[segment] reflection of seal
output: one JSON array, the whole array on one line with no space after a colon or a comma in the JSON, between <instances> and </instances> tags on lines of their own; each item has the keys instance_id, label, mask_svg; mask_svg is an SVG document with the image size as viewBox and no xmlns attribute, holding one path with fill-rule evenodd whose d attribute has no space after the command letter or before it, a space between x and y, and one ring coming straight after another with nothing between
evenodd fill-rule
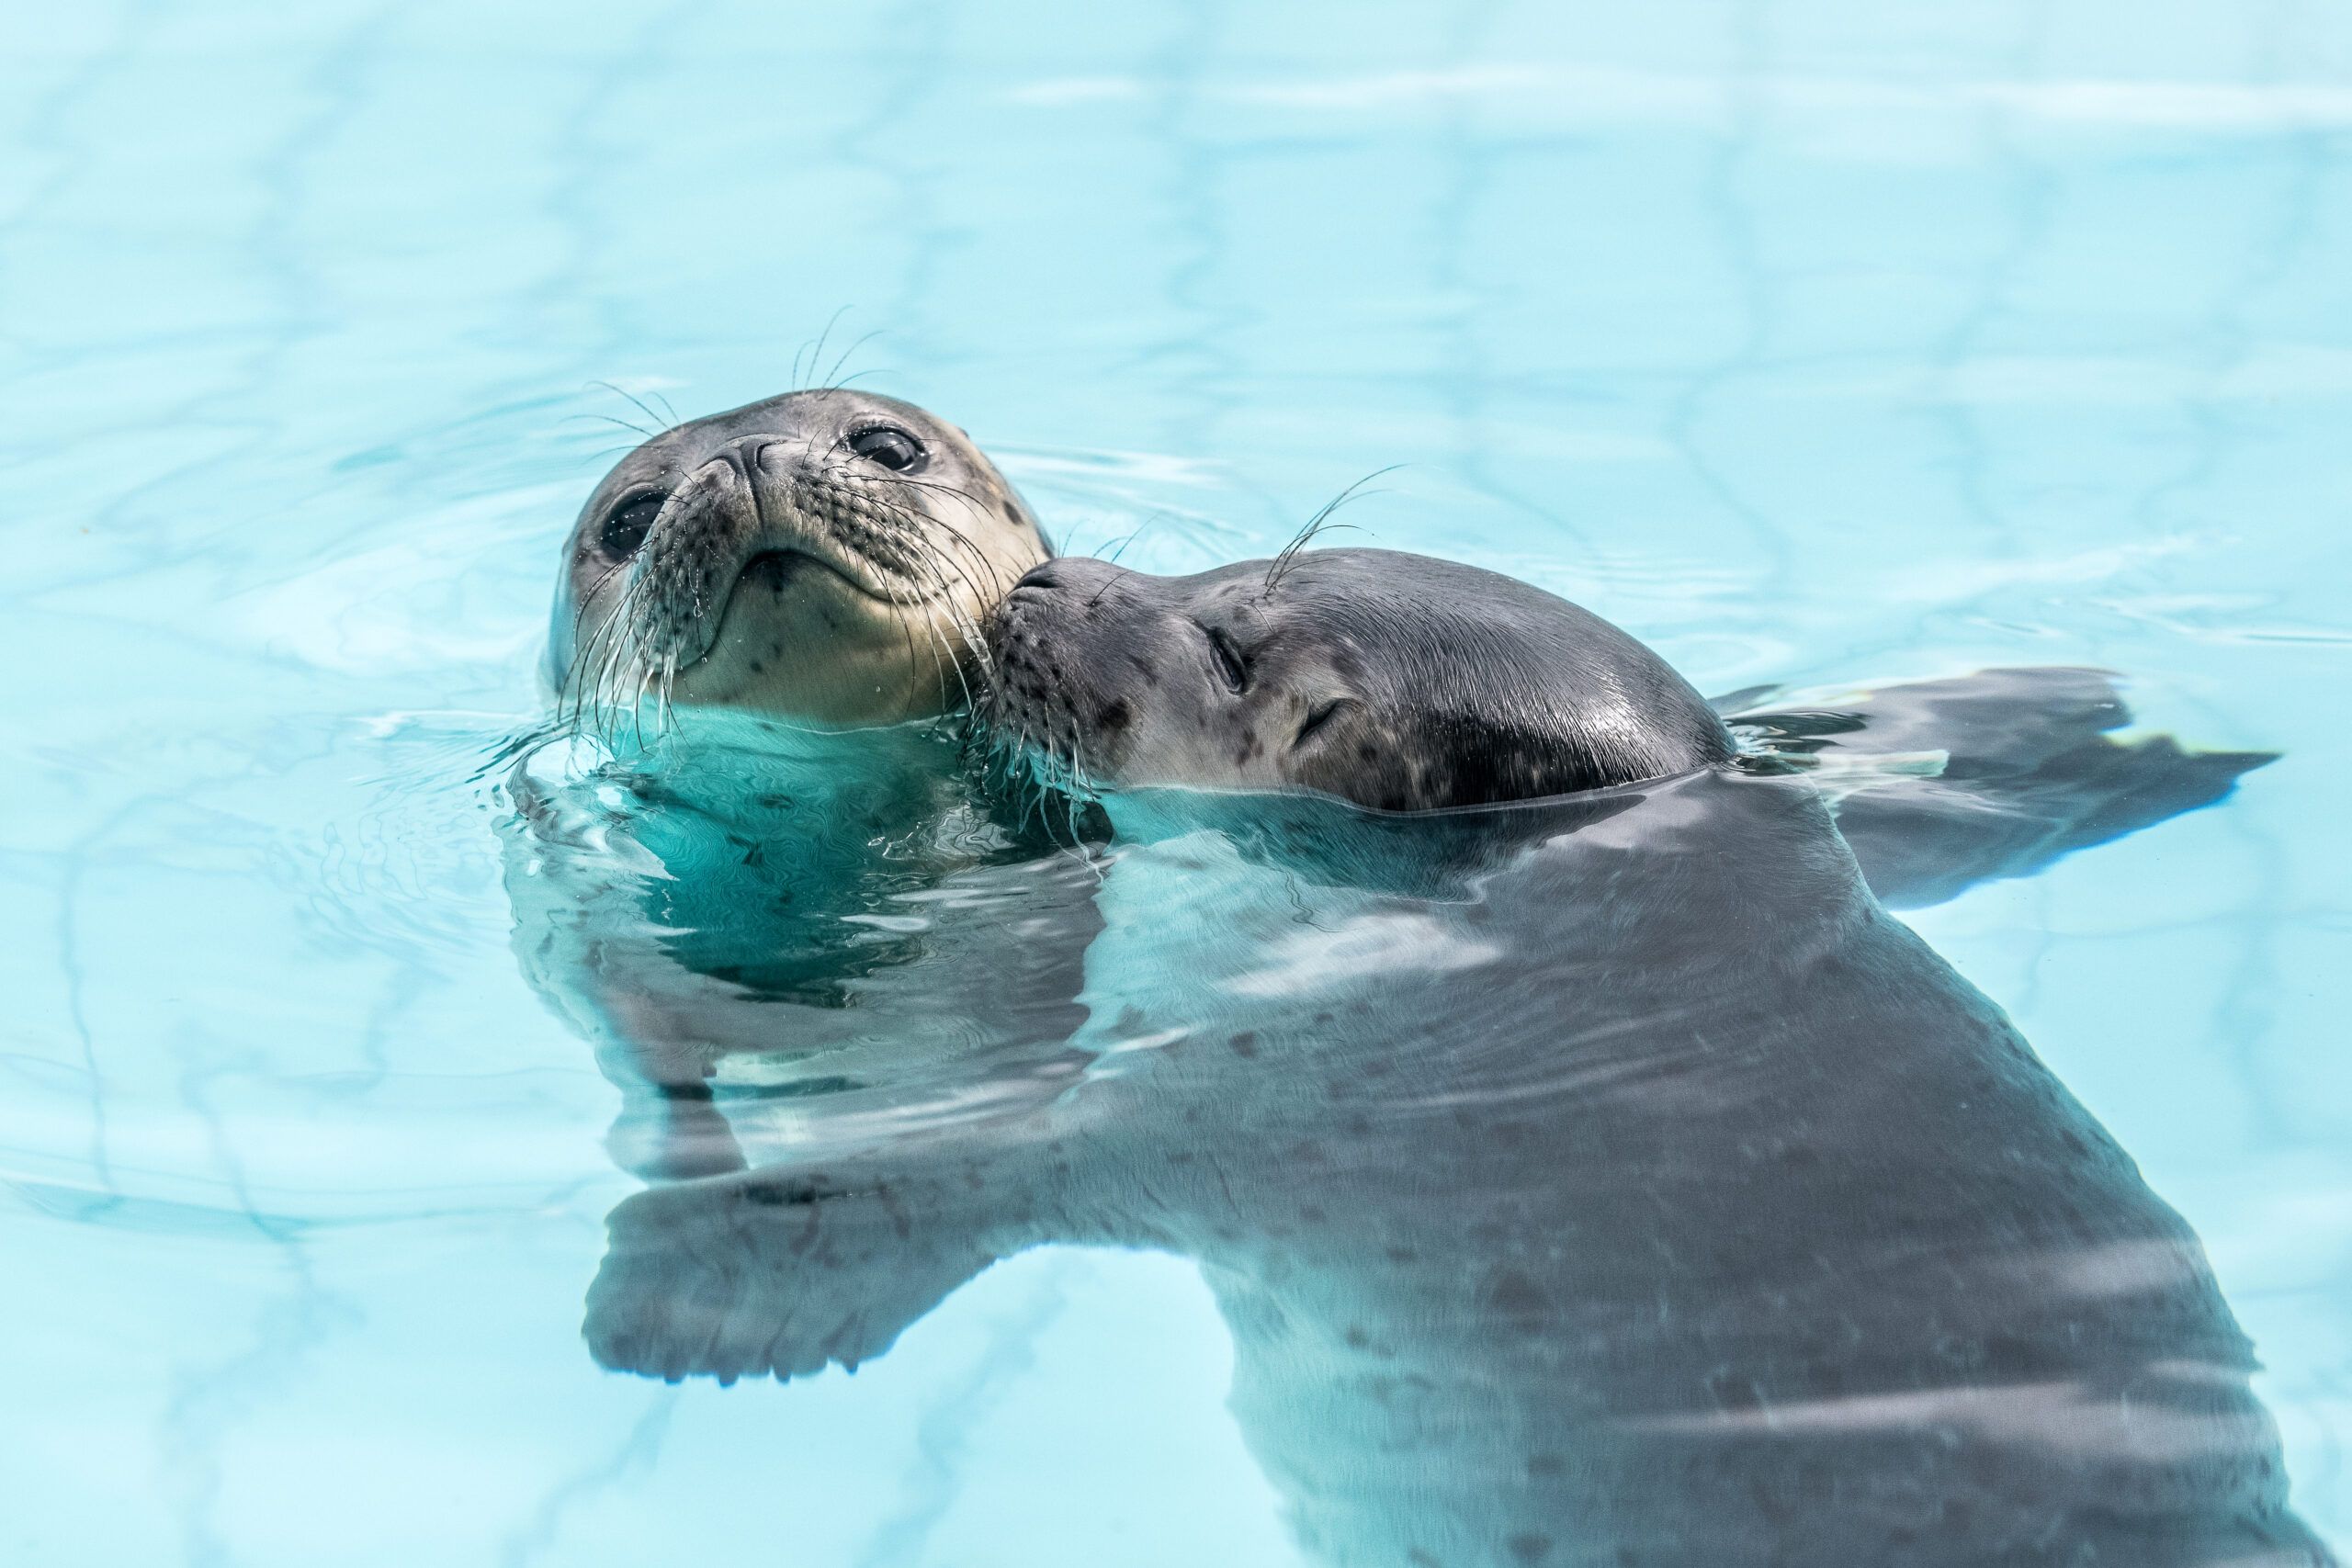
<instances>
[{"instance_id":1,"label":"reflection of seal","mask_svg":"<svg viewBox=\"0 0 2352 1568\"><path fill-rule=\"evenodd\" d=\"M632 710L639 699L747 708L823 725L873 725L938 714L961 700L978 622L1012 581L1049 554L1035 519L1011 486L961 432L912 405L867 393L828 389L791 393L676 426L629 452L595 489L569 538L552 619L548 673L565 698L593 711Z\"/></svg>"},{"instance_id":2,"label":"reflection of seal","mask_svg":"<svg viewBox=\"0 0 2352 1568\"><path fill-rule=\"evenodd\" d=\"M1103 799L1118 838L1085 971L1084 1072L975 1118L923 1118L739 1175L642 1192L616 1208L587 1328L601 1360L675 1378L855 1365L993 1260L1050 1242L1158 1247L1199 1259L1236 1338L1234 1411L1312 1556L1333 1564L1592 1565L2323 1563L2327 1555L2289 1510L2274 1429L2247 1386L2254 1361L2192 1235L2000 1014L1871 897L1811 779L1708 764L1551 801L1411 818L1358 812L1335 800L1143 788ZM1340 574L1282 582L1312 615L1253 638L1095 571L1049 574L1015 597L1028 659L1085 707L1024 701L1011 715L1099 779L1248 787L1276 744L1282 782L1454 799L1481 790L1384 682L1429 662L1434 608L1397 595L1369 614ZM1659 738L1728 750L1711 713L1630 638L1588 664L1600 735L1523 734L1521 673L1595 644L1580 618L1547 642L1505 616L1462 653L1505 697L1450 716L1465 735L1523 735L1513 768L1654 767ZM1835 714L1775 715L1792 732L1841 733ZM1318 738L1363 766L1306 772ZM2099 712L2052 727L2101 745ZM1422 705L1481 689L1430 682ZM1125 668L1114 691L1072 671Z\"/></svg>"}]
</instances>

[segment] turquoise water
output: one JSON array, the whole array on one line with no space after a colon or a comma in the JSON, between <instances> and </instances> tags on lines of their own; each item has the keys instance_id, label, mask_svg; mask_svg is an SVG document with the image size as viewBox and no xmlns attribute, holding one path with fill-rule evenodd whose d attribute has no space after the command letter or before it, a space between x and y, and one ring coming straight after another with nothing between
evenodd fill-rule
<instances>
[{"instance_id":1,"label":"turquoise water","mask_svg":"<svg viewBox=\"0 0 2352 1568\"><path fill-rule=\"evenodd\" d=\"M1303 1561L1227 1401L1232 1341L1195 1267L1158 1252L1046 1247L990 1269L853 1377L675 1388L598 1370L580 1336L609 1210L638 1187L604 1146L619 1096L516 959L501 749L542 715L534 678L560 538L638 410L598 381L699 414L786 388L821 355L971 430L1067 545L1166 572L1270 551L1349 482L1399 464L1344 515L1380 545L1455 556L1562 591L1642 635L1706 690L1939 675L1996 664L2093 663L2126 671L2143 720L2202 744L2283 751L2227 804L1907 918L2023 1032L2197 1231L2259 1352L2302 1516L2352 1544L2352 1125L2341 812L2352 398L2352 11L2317 4L1641 6L956 8L81 7L0 12L0 583L19 719L0 867L11 883L1 1063L0 1552L27 1562L1287 1563Z\"/></svg>"}]
</instances>

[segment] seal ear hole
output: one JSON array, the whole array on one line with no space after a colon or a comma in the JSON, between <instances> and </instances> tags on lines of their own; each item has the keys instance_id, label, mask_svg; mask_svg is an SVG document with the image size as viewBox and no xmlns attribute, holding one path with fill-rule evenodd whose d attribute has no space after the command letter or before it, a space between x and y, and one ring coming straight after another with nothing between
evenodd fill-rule
<instances>
[{"instance_id":1,"label":"seal ear hole","mask_svg":"<svg viewBox=\"0 0 2352 1568\"><path fill-rule=\"evenodd\" d=\"M633 555L642 545L662 507L665 499L658 493L629 498L608 515L598 534L598 547L606 558L616 560Z\"/></svg>"},{"instance_id":2,"label":"seal ear hole","mask_svg":"<svg viewBox=\"0 0 2352 1568\"><path fill-rule=\"evenodd\" d=\"M1249 668L1238 649L1228 635L1219 629L1204 627L1204 631L1211 650L1212 661L1220 678L1232 693L1238 694L1246 690L1249 682Z\"/></svg>"},{"instance_id":3,"label":"seal ear hole","mask_svg":"<svg viewBox=\"0 0 2352 1568\"><path fill-rule=\"evenodd\" d=\"M895 472L911 471L920 467L926 454L922 443L909 432L893 425L876 424L864 427L851 433L846 443L854 454Z\"/></svg>"}]
</instances>

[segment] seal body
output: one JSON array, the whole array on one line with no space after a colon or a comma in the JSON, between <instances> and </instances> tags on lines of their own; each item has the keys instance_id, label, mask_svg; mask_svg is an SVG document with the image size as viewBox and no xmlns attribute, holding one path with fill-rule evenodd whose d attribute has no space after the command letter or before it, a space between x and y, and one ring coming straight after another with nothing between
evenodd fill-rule
<instances>
[{"instance_id":1,"label":"seal body","mask_svg":"<svg viewBox=\"0 0 2352 1568\"><path fill-rule=\"evenodd\" d=\"M912 404L856 390L799 390L675 426L630 451L595 488L567 539L551 621L546 673L562 701L608 726L641 704L736 707L812 725L858 728L935 716L966 700L979 647L978 625L1015 579L1051 554L1034 516L1013 489L961 431Z\"/></svg>"},{"instance_id":2,"label":"seal body","mask_svg":"<svg viewBox=\"0 0 2352 1568\"><path fill-rule=\"evenodd\" d=\"M1338 553L1169 581L1064 562L1031 573L995 617L991 722L1057 776L1095 780L1112 840L1091 923L1049 897L979 908L956 972L985 975L987 935L1085 948L1075 1006L974 1016L971 1082L927 1085L931 1111L813 1129L745 1169L647 1190L616 1207L585 1327L600 1362L677 1380L855 1367L993 1261L1044 1244L1156 1247L1197 1260L1234 1334L1233 1412L1310 1556L1335 1568L1772 1568L1785 1563L2308 1568L2329 1558L2290 1508L2275 1429L2248 1385L2256 1363L2191 1232L2000 1013L1880 905L1812 777L1738 769L1716 713L1640 643L1558 600L1410 557ZM2044 755L2086 778L2068 739L2112 716L2096 701L2029 746L1973 721L1962 769ZM2002 875L2040 852L1998 837L1949 840ZM1790 734L1850 738L1849 715L1767 715ZM877 973L907 1010L921 1011L921 968ZM1897 858L1896 886L1934 886Z\"/></svg>"},{"instance_id":3,"label":"seal body","mask_svg":"<svg viewBox=\"0 0 2352 1568\"><path fill-rule=\"evenodd\" d=\"M1559 802L1421 819L1365 816L1325 799L1149 792L1108 799L1120 837L1086 963L1081 1075L1016 1106L627 1199L589 1304L589 1343L603 1362L674 1376L802 1373L862 1360L994 1259L1046 1243L1151 1247L1197 1259L1235 1336L1234 1414L1315 1562L1389 1568L1648 1564L2316 1564L2327 1558L2288 1507L2275 1431L2247 1385L2255 1362L2192 1235L1999 1012L1869 897L1819 799L1804 781L1707 770Z\"/></svg>"}]
</instances>

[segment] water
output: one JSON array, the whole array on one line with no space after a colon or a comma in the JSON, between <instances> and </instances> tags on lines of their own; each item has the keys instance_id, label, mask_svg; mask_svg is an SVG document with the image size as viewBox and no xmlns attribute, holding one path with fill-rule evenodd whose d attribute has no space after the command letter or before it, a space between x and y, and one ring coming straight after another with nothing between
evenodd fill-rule
<instances>
[{"instance_id":1,"label":"water","mask_svg":"<svg viewBox=\"0 0 2352 1568\"><path fill-rule=\"evenodd\" d=\"M1007 6L830 11L17 7L0 22L0 490L19 719L1 867L12 882L5 1044L0 1551L27 1562L622 1562L767 1557L799 1563L1301 1562L1235 1386L1235 1339L1194 1264L1162 1251L1048 1245L988 1269L851 1377L680 1387L599 1371L580 1332L610 1212L641 1186L605 1147L622 1099L518 955L503 746L541 716L533 678L560 536L638 411L597 379L701 413L783 389L809 346L970 429L1067 543L1161 571L1269 551L1346 484L1398 463L1342 514L1378 544L1472 559L1567 593L1638 633L1707 690L1946 675L1989 665L2094 663L2126 671L2143 719L2202 745L2283 751L2227 803L1905 918L1996 1003L2197 1232L2260 1356L2300 1513L2341 1547L2352 1540L2344 1441L2352 1338L2352 1087L2342 1063L2341 726L2352 305L2352 16L2330 5L1794 5L1135 9L1088 18Z\"/></svg>"}]
</instances>

